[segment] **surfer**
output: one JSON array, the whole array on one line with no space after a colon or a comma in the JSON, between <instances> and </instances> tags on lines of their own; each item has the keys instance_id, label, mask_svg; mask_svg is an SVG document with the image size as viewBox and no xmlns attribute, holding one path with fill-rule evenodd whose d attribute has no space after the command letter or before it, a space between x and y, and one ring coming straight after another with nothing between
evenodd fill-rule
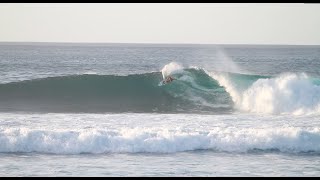
<instances>
[{"instance_id":1,"label":"surfer","mask_svg":"<svg viewBox=\"0 0 320 180\"><path fill-rule=\"evenodd\" d=\"M171 82L176 79L172 78L174 77L169 76L164 80L164 84L165 82L166 84Z\"/></svg>"}]
</instances>

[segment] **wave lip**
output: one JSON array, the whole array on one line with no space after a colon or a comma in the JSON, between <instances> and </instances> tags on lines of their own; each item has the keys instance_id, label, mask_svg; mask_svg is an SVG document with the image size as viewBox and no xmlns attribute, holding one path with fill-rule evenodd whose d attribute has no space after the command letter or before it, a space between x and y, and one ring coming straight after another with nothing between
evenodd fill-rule
<instances>
[{"instance_id":1,"label":"wave lip","mask_svg":"<svg viewBox=\"0 0 320 180\"><path fill-rule=\"evenodd\" d=\"M320 147L319 143L320 137L320 128L311 129L291 128L285 128L261 129L252 129L216 128L209 131L200 131L191 132L165 129L145 128L135 128L131 129L125 128L118 130L88 129L86 130L63 130L59 131L35 130L24 128L16 129L12 128L6 129L0 131L0 153L15 153L20 152L27 153L31 152L61 154L72 154L91 153L95 154L108 153L171 153L187 151L206 150L229 152L249 152L257 150L264 151L276 150L285 153L320 153Z\"/></svg>"}]
</instances>

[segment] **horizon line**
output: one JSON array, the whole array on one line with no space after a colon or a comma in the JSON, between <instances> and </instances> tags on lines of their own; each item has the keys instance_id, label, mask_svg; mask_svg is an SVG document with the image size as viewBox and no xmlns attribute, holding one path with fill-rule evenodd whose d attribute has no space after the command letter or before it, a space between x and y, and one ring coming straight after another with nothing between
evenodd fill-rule
<instances>
[{"instance_id":1,"label":"horizon line","mask_svg":"<svg viewBox=\"0 0 320 180\"><path fill-rule=\"evenodd\" d=\"M126 44L149 45L147 44L154 45L270 45L277 46L275 45L284 46L320 46L320 44L278 44L266 43L262 44L254 43L176 43L170 42L166 43L158 42L71 42L67 41L63 42L63 41L58 42L54 41L0 41L0 44L9 43L32 43L36 44L37 43L42 44L40 43L45 43L50 44L48 43L57 44Z\"/></svg>"}]
</instances>

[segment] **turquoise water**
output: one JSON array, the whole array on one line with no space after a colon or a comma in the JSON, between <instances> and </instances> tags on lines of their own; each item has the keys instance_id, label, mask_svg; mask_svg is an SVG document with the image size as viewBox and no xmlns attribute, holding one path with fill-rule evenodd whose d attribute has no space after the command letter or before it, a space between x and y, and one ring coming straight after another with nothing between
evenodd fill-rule
<instances>
[{"instance_id":1,"label":"turquoise water","mask_svg":"<svg viewBox=\"0 0 320 180\"><path fill-rule=\"evenodd\" d=\"M14 43L0 43L0 175L5 176L319 176L320 130L319 120L320 106L320 89L319 85L320 71L320 46L210 45L105 44ZM161 84L163 78L170 75L177 79L166 85Z\"/></svg>"}]
</instances>

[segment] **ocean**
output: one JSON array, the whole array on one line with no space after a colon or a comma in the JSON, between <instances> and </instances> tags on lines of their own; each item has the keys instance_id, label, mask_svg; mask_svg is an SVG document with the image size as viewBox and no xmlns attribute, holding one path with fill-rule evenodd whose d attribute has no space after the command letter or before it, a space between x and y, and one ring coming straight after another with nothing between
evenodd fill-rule
<instances>
[{"instance_id":1,"label":"ocean","mask_svg":"<svg viewBox=\"0 0 320 180\"><path fill-rule=\"evenodd\" d=\"M0 176L320 176L320 46L280 45L217 45L175 44L57 43L4 43L0 44ZM175 79L170 83L163 83L164 78L171 76Z\"/></svg>"}]
</instances>

